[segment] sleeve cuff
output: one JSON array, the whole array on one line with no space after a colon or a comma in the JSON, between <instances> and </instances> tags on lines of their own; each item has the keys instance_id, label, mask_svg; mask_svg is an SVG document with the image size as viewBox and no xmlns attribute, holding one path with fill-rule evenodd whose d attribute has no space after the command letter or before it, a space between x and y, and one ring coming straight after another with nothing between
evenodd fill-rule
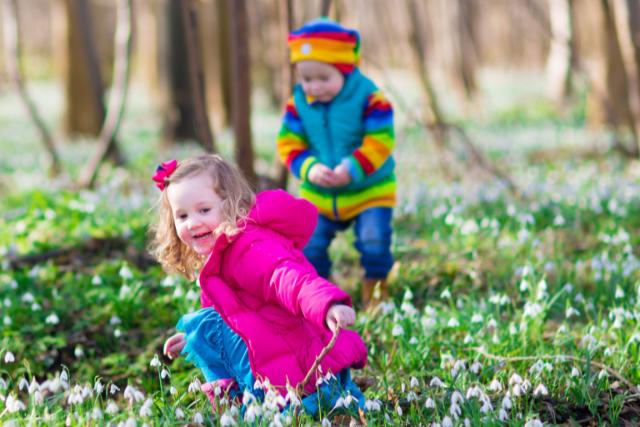
<instances>
[{"instance_id":1,"label":"sleeve cuff","mask_svg":"<svg viewBox=\"0 0 640 427\"><path fill-rule=\"evenodd\" d=\"M353 182L359 182L364 179L365 175L362 169L357 162L353 156L345 157L340 163L345 166L350 174Z\"/></svg>"}]
</instances>

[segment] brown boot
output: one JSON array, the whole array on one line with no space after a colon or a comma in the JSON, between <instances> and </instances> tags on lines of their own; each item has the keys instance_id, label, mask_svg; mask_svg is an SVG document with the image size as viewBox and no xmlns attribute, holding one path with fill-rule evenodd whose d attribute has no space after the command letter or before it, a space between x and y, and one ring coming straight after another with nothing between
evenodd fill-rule
<instances>
[{"instance_id":1,"label":"brown boot","mask_svg":"<svg viewBox=\"0 0 640 427\"><path fill-rule=\"evenodd\" d=\"M370 306L375 307L379 305L379 303L389 298L387 279L369 278L365 278L362 285L361 297L363 308L366 309Z\"/></svg>"}]
</instances>

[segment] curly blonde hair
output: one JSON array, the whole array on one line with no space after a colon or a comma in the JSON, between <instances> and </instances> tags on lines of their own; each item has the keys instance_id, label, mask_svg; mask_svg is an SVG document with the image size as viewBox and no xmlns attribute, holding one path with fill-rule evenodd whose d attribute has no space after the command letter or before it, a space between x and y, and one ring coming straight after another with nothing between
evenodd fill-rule
<instances>
[{"instance_id":1,"label":"curly blonde hair","mask_svg":"<svg viewBox=\"0 0 640 427\"><path fill-rule=\"evenodd\" d=\"M223 202L220 210L222 221L215 231L216 238L222 235L232 236L241 231L244 226L247 216L255 200L255 195L241 172L234 166L218 155L203 155L179 162L177 167L170 177L166 178L164 182L165 186L158 203L158 220L152 224L150 230L152 237L149 247L151 253L168 273L179 273L191 280L195 279L196 273L202 266L206 257L200 255L179 239L176 229L171 207L167 195L167 188L173 183L177 183L187 178L203 173L208 174L211 178L212 188Z\"/></svg>"}]
</instances>

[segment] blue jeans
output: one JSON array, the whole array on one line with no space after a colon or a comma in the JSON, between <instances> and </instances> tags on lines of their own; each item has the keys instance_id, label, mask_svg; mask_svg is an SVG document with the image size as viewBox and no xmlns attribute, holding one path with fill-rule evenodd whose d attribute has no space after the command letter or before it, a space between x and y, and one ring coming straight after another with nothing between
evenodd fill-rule
<instances>
[{"instance_id":1,"label":"blue jeans","mask_svg":"<svg viewBox=\"0 0 640 427\"><path fill-rule=\"evenodd\" d=\"M304 254L313 265L321 276L328 277L331 271L331 262L328 255L328 247L338 231L346 230L353 222L356 240L354 245L361 255L360 262L365 271L365 278L380 279L386 278L393 264L393 258L391 253L392 219L392 209L384 207L374 207L364 211L354 218L346 221L335 221L319 214L318 223L310 240L304 250Z\"/></svg>"}]
</instances>

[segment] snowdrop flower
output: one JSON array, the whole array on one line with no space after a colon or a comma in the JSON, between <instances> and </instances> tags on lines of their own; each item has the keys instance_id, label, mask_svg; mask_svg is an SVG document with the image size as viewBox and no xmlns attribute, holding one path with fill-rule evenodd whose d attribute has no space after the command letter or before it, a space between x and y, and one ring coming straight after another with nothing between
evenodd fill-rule
<instances>
[{"instance_id":1,"label":"snowdrop flower","mask_svg":"<svg viewBox=\"0 0 640 427\"><path fill-rule=\"evenodd\" d=\"M618 286L615 291L615 297L616 299L620 299L624 298L625 294L623 290Z\"/></svg>"},{"instance_id":2,"label":"snowdrop flower","mask_svg":"<svg viewBox=\"0 0 640 427\"><path fill-rule=\"evenodd\" d=\"M575 367L573 367L571 371L571 377L577 377L581 375L580 371Z\"/></svg>"},{"instance_id":3,"label":"snowdrop flower","mask_svg":"<svg viewBox=\"0 0 640 427\"><path fill-rule=\"evenodd\" d=\"M566 309L565 314L566 318L570 318L575 315L575 316L579 316L580 314L580 312L572 307L571 306Z\"/></svg>"},{"instance_id":4,"label":"snowdrop flower","mask_svg":"<svg viewBox=\"0 0 640 427\"><path fill-rule=\"evenodd\" d=\"M122 322L120 318L117 316L115 315L111 317L109 323L114 326L117 325L121 324Z\"/></svg>"},{"instance_id":5,"label":"snowdrop flower","mask_svg":"<svg viewBox=\"0 0 640 427\"><path fill-rule=\"evenodd\" d=\"M77 345L74 349L74 356L77 358L82 358L84 355L84 351L80 345Z\"/></svg>"},{"instance_id":6,"label":"snowdrop flower","mask_svg":"<svg viewBox=\"0 0 640 427\"><path fill-rule=\"evenodd\" d=\"M430 397L428 397L425 402L425 408L430 409L431 409L435 408L435 404L434 400Z\"/></svg>"},{"instance_id":7,"label":"snowdrop flower","mask_svg":"<svg viewBox=\"0 0 640 427\"><path fill-rule=\"evenodd\" d=\"M498 417L500 421L506 421L508 418L508 414L505 409L501 408L499 412L499 413Z\"/></svg>"},{"instance_id":8,"label":"snowdrop flower","mask_svg":"<svg viewBox=\"0 0 640 427\"><path fill-rule=\"evenodd\" d=\"M414 336L412 336L409 341L409 344L412 345L417 345L418 343L418 339Z\"/></svg>"},{"instance_id":9,"label":"snowdrop flower","mask_svg":"<svg viewBox=\"0 0 640 427\"><path fill-rule=\"evenodd\" d=\"M200 391L202 385L198 378L194 378L194 380L189 384L188 388L188 392L192 393L196 393Z\"/></svg>"},{"instance_id":10,"label":"snowdrop flower","mask_svg":"<svg viewBox=\"0 0 640 427\"><path fill-rule=\"evenodd\" d=\"M464 398L460 392L456 390L456 391L453 392L451 396L451 405L457 405L464 402Z\"/></svg>"},{"instance_id":11,"label":"snowdrop flower","mask_svg":"<svg viewBox=\"0 0 640 427\"><path fill-rule=\"evenodd\" d=\"M451 298L451 293L449 289L450 288L445 288L440 295L440 298L443 299L447 299Z\"/></svg>"},{"instance_id":12,"label":"snowdrop flower","mask_svg":"<svg viewBox=\"0 0 640 427\"><path fill-rule=\"evenodd\" d=\"M367 411L380 411L381 409L381 404L380 400L376 399L372 400L366 400L365 403L365 407Z\"/></svg>"},{"instance_id":13,"label":"snowdrop flower","mask_svg":"<svg viewBox=\"0 0 640 427\"><path fill-rule=\"evenodd\" d=\"M546 387L541 382L535 389L533 393L535 397L540 395L544 396L548 395L548 391Z\"/></svg>"},{"instance_id":14,"label":"snowdrop flower","mask_svg":"<svg viewBox=\"0 0 640 427\"><path fill-rule=\"evenodd\" d=\"M106 407L105 411L109 414L111 415L116 414L119 410L118 406L117 405L113 400L109 400Z\"/></svg>"},{"instance_id":15,"label":"snowdrop flower","mask_svg":"<svg viewBox=\"0 0 640 427\"><path fill-rule=\"evenodd\" d=\"M540 313L542 313L543 308L540 304L527 301L525 304L523 313L523 317L529 317L533 318L537 317Z\"/></svg>"},{"instance_id":16,"label":"snowdrop flower","mask_svg":"<svg viewBox=\"0 0 640 427\"><path fill-rule=\"evenodd\" d=\"M396 408L396 412L400 418L401 417L403 416L403 411L401 406L399 405L397 405Z\"/></svg>"},{"instance_id":17,"label":"snowdrop flower","mask_svg":"<svg viewBox=\"0 0 640 427\"><path fill-rule=\"evenodd\" d=\"M544 425L539 419L535 418L530 420L525 423L525 427L544 427Z\"/></svg>"},{"instance_id":18,"label":"snowdrop flower","mask_svg":"<svg viewBox=\"0 0 640 427\"><path fill-rule=\"evenodd\" d=\"M530 286L529 282L525 279L523 279L520 284L519 287L520 291L523 292L527 291L530 287Z\"/></svg>"},{"instance_id":19,"label":"snowdrop flower","mask_svg":"<svg viewBox=\"0 0 640 427\"><path fill-rule=\"evenodd\" d=\"M408 402L413 402L418 400L418 398L417 394L413 391L409 391L407 394L406 398Z\"/></svg>"},{"instance_id":20,"label":"snowdrop flower","mask_svg":"<svg viewBox=\"0 0 640 427\"><path fill-rule=\"evenodd\" d=\"M598 380L609 377L608 376L608 374L606 370L605 369L601 369L598 374Z\"/></svg>"},{"instance_id":21,"label":"snowdrop flower","mask_svg":"<svg viewBox=\"0 0 640 427\"><path fill-rule=\"evenodd\" d=\"M46 317L45 322L47 324L55 325L59 323L59 317L55 314L57 313L51 313L50 315Z\"/></svg>"},{"instance_id":22,"label":"snowdrop flower","mask_svg":"<svg viewBox=\"0 0 640 427\"><path fill-rule=\"evenodd\" d=\"M9 394L6 399L5 402L5 408L9 413L13 413L27 409L23 402L17 399L12 395L14 394Z\"/></svg>"},{"instance_id":23,"label":"snowdrop flower","mask_svg":"<svg viewBox=\"0 0 640 427\"><path fill-rule=\"evenodd\" d=\"M322 423L321 422L322 427L331 427L332 424L331 423L327 418L323 418Z\"/></svg>"},{"instance_id":24,"label":"snowdrop flower","mask_svg":"<svg viewBox=\"0 0 640 427\"><path fill-rule=\"evenodd\" d=\"M506 410L510 410L512 407L512 402L509 396L507 395L505 395L501 403L501 405L502 409Z\"/></svg>"},{"instance_id":25,"label":"snowdrop flower","mask_svg":"<svg viewBox=\"0 0 640 427\"><path fill-rule=\"evenodd\" d=\"M112 383L109 388L109 393L113 395L113 394L117 393L120 389L118 386Z\"/></svg>"},{"instance_id":26,"label":"snowdrop flower","mask_svg":"<svg viewBox=\"0 0 640 427\"><path fill-rule=\"evenodd\" d=\"M452 417L457 420L460 416L461 414L461 410L458 404L452 404L450 407L449 412Z\"/></svg>"},{"instance_id":27,"label":"snowdrop flower","mask_svg":"<svg viewBox=\"0 0 640 427\"><path fill-rule=\"evenodd\" d=\"M94 384L94 389L95 393L99 395L104 389L104 387L99 378L98 378Z\"/></svg>"},{"instance_id":28,"label":"snowdrop flower","mask_svg":"<svg viewBox=\"0 0 640 427\"><path fill-rule=\"evenodd\" d=\"M454 426L453 422L450 417L446 416L445 416L442 421L442 427L452 427Z\"/></svg>"},{"instance_id":29,"label":"snowdrop flower","mask_svg":"<svg viewBox=\"0 0 640 427\"><path fill-rule=\"evenodd\" d=\"M469 344L473 342L473 337L469 334L467 334L464 339L463 342L465 344Z\"/></svg>"},{"instance_id":30,"label":"snowdrop flower","mask_svg":"<svg viewBox=\"0 0 640 427\"><path fill-rule=\"evenodd\" d=\"M103 418L103 414L99 407L95 407L94 408L92 411L91 418L94 420L100 420Z\"/></svg>"},{"instance_id":31,"label":"snowdrop flower","mask_svg":"<svg viewBox=\"0 0 640 427\"><path fill-rule=\"evenodd\" d=\"M19 382L18 387L20 390L24 390L29 388L29 384L27 380L23 377L22 377Z\"/></svg>"},{"instance_id":32,"label":"snowdrop flower","mask_svg":"<svg viewBox=\"0 0 640 427\"><path fill-rule=\"evenodd\" d=\"M119 275L122 279L126 280L134 278L133 277L133 275L131 271L126 263L124 263L120 269L119 271Z\"/></svg>"},{"instance_id":33,"label":"snowdrop flower","mask_svg":"<svg viewBox=\"0 0 640 427\"><path fill-rule=\"evenodd\" d=\"M260 405L254 404L250 404L247 408L245 412L244 419L246 421L252 423L259 417L262 415L262 409Z\"/></svg>"},{"instance_id":34,"label":"snowdrop flower","mask_svg":"<svg viewBox=\"0 0 640 427\"><path fill-rule=\"evenodd\" d=\"M479 313L474 313L471 319L471 322L474 323L482 323L484 319L483 320L483 316Z\"/></svg>"},{"instance_id":35,"label":"snowdrop flower","mask_svg":"<svg viewBox=\"0 0 640 427\"><path fill-rule=\"evenodd\" d=\"M154 414L151 410L151 406L153 405L153 400L151 399L146 399L140 408L140 416L144 418L145 417L149 417Z\"/></svg>"},{"instance_id":36,"label":"snowdrop flower","mask_svg":"<svg viewBox=\"0 0 640 427\"><path fill-rule=\"evenodd\" d=\"M344 407L344 399L345 398L342 397L338 398L335 404L333 409L338 409Z\"/></svg>"},{"instance_id":37,"label":"snowdrop flower","mask_svg":"<svg viewBox=\"0 0 640 427\"><path fill-rule=\"evenodd\" d=\"M177 391L176 387L172 386L169 389L169 390L170 395L174 395L178 392Z\"/></svg>"},{"instance_id":38,"label":"snowdrop flower","mask_svg":"<svg viewBox=\"0 0 640 427\"><path fill-rule=\"evenodd\" d=\"M517 384L521 384L523 381L523 380L517 373L513 373L509 380L509 385Z\"/></svg>"},{"instance_id":39,"label":"snowdrop flower","mask_svg":"<svg viewBox=\"0 0 640 427\"><path fill-rule=\"evenodd\" d=\"M419 386L419 382L417 378L415 377L411 377L410 384L410 388L418 388Z\"/></svg>"},{"instance_id":40,"label":"snowdrop flower","mask_svg":"<svg viewBox=\"0 0 640 427\"><path fill-rule=\"evenodd\" d=\"M5 352L4 361L6 364L13 363L15 360L15 358L13 353L9 351Z\"/></svg>"},{"instance_id":41,"label":"snowdrop flower","mask_svg":"<svg viewBox=\"0 0 640 427\"><path fill-rule=\"evenodd\" d=\"M170 377L170 375L169 371L165 368L166 369L162 369L161 374L161 379L167 379L165 378Z\"/></svg>"},{"instance_id":42,"label":"snowdrop flower","mask_svg":"<svg viewBox=\"0 0 640 427\"><path fill-rule=\"evenodd\" d=\"M150 367L160 367L161 365L161 363L157 354L154 354L154 355L150 363Z\"/></svg>"},{"instance_id":43,"label":"snowdrop flower","mask_svg":"<svg viewBox=\"0 0 640 427\"><path fill-rule=\"evenodd\" d=\"M429 384L432 387L443 387L445 386L443 382L441 381L439 377L436 376L432 378Z\"/></svg>"},{"instance_id":44,"label":"snowdrop flower","mask_svg":"<svg viewBox=\"0 0 640 427\"><path fill-rule=\"evenodd\" d=\"M396 337L404 334L404 330L401 325L395 324L392 330L392 336Z\"/></svg>"},{"instance_id":45,"label":"snowdrop flower","mask_svg":"<svg viewBox=\"0 0 640 427\"><path fill-rule=\"evenodd\" d=\"M91 281L92 285L97 286L102 284L103 283L102 278L98 275L94 275Z\"/></svg>"},{"instance_id":46,"label":"snowdrop flower","mask_svg":"<svg viewBox=\"0 0 640 427\"><path fill-rule=\"evenodd\" d=\"M203 415L199 412L196 412L193 417L192 422L195 424L202 424L204 423L204 419Z\"/></svg>"},{"instance_id":47,"label":"snowdrop flower","mask_svg":"<svg viewBox=\"0 0 640 427\"><path fill-rule=\"evenodd\" d=\"M185 416L184 412L179 406L175 411L175 415L177 419L183 419Z\"/></svg>"},{"instance_id":48,"label":"snowdrop flower","mask_svg":"<svg viewBox=\"0 0 640 427\"><path fill-rule=\"evenodd\" d=\"M143 400L144 396L144 394L138 390L133 386L129 385L128 384L124 391L124 397L130 401L131 403L136 402Z\"/></svg>"},{"instance_id":49,"label":"snowdrop flower","mask_svg":"<svg viewBox=\"0 0 640 427\"><path fill-rule=\"evenodd\" d=\"M471 372L477 375L480 371L482 367L481 363L477 361L474 361L470 368Z\"/></svg>"},{"instance_id":50,"label":"snowdrop flower","mask_svg":"<svg viewBox=\"0 0 640 427\"><path fill-rule=\"evenodd\" d=\"M457 318L453 317L448 321L448 327L454 328L459 326L460 324Z\"/></svg>"}]
</instances>

